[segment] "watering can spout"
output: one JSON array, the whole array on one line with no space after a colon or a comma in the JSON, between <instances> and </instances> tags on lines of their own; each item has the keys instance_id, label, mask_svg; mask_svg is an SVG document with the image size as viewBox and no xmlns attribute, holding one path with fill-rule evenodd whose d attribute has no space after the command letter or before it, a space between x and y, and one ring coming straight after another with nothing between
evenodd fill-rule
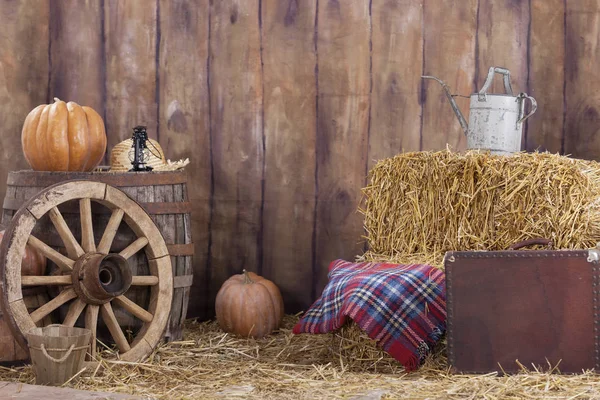
<instances>
[{"instance_id":1,"label":"watering can spout","mask_svg":"<svg viewBox=\"0 0 600 400\"><path fill-rule=\"evenodd\" d=\"M441 84L444 90L446 95L450 102L450 104L456 115L463 130L466 136L468 133L468 125L465 119L449 89L447 85L441 80L433 76L422 76L422 78L427 79L432 79L436 81Z\"/></svg>"}]
</instances>

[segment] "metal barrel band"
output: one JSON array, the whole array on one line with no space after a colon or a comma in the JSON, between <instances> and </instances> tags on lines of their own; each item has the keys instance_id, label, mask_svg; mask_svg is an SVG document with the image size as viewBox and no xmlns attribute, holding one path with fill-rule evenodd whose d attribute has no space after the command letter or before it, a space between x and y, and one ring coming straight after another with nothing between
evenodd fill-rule
<instances>
[{"instance_id":1,"label":"metal barrel band","mask_svg":"<svg viewBox=\"0 0 600 400\"><path fill-rule=\"evenodd\" d=\"M190 213L192 209L191 202L187 201L182 202L151 202L139 203L144 208L146 212L152 215L173 214L183 214ZM21 199L11 198L5 198L3 202L3 208L6 210L11 210L15 211L19 209L25 201ZM68 205L61 208L61 212L74 213L79 213L78 206L72 205ZM110 214L111 210L105 207L100 206L94 209L95 213Z\"/></svg>"},{"instance_id":2,"label":"metal barrel band","mask_svg":"<svg viewBox=\"0 0 600 400\"><path fill-rule=\"evenodd\" d=\"M167 249L170 255L173 256L193 256L194 254L194 243L188 243L184 244L167 244Z\"/></svg>"},{"instance_id":3,"label":"metal barrel band","mask_svg":"<svg viewBox=\"0 0 600 400\"><path fill-rule=\"evenodd\" d=\"M151 202L141 203L141 205L145 210L149 214L153 215L160 214L181 214L190 213L192 209L191 202L187 201L182 202Z\"/></svg>"},{"instance_id":4,"label":"metal barrel band","mask_svg":"<svg viewBox=\"0 0 600 400\"><path fill-rule=\"evenodd\" d=\"M7 186L49 186L63 181L79 179L87 179L101 182L118 187L130 187L154 185L167 185L187 183L187 176L185 172L181 171L157 171L141 173L89 172L51 172L25 170L8 173Z\"/></svg>"}]
</instances>

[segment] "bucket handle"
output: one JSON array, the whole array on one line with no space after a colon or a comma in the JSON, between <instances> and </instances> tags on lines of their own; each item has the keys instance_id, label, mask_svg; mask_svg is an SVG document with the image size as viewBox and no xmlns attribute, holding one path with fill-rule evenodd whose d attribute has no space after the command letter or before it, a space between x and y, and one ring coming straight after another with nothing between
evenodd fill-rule
<instances>
[{"instance_id":1,"label":"bucket handle","mask_svg":"<svg viewBox=\"0 0 600 400\"><path fill-rule=\"evenodd\" d=\"M33 349L37 350L41 350L42 352L47 358L56 363L62 363L66 361L66 360L71 354L73 350L78 350L85 349L89 347L89 345L81 346L77 347L76 348L74 344L71 345L64 356L58 359L55 358L49 355L43 343L42 343L39 348L35 347L30 347ZM66 351L63 349L48 349L51 351Z\"/></svg>"},{"instance_id":2,"label":"bucket handle","mask_svg":"<svg viewBox=\"0 0 600 400\"><path fill-rule=\"evenodd\" d=\"M513 96L513 92L512 87L510 81L510 73L508 69L500 67L490 67L486 80L483 87L481 89L478 94L478 101L486 101L486 94L492 82L494 75L494 73L498 73L504 75L503 78L504 86L506 94Z\"/></svg>"},{"instance_id":3,"label":"bucket handle","mask_svg":"<svg viewBox=\"0 0 600 400\"><path fill-rule=\"evenodd\" d=\"M54 362L59 364L65 362L74 350L79 350L84 349L89 347L88 345L84 346L75 347L74 343L71 345L64 356L58 359L53 357L48 354L46 349L43 343L42 343L39 348L35 347L30 347L33 349L37 350L41 350L45 357ZM51 351L66 351L63 349L48 349Z\"/></svg>"},{"instance_id":4,"label":"bucket handle","mask_svg":"<svg viewBox=\"0 0 600 400\"><path fill-rule=\"evenodd\" d=\"M65 362L75 348L74 344L71 345L64 356L58 359L53 357L48 354L45 347L43 343L40 345L41 349L41 350L45 357L47 357L47 358L55 363L60 363L58 364Z\"/></svg>"}]
</instances>

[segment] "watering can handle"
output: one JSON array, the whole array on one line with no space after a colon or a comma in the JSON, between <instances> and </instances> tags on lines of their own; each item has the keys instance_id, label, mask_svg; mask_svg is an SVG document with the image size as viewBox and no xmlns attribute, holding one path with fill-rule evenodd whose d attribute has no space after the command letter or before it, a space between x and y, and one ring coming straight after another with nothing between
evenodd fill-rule
<instances>
[{"instance_id":1,"label":"watering can handle","mask_svg":"<svg viewBox=\"0 0 600 400\"><path fill-rule=\"evenodd\" d=\"M500 67L490 67L486 80L483 87L481 89L478 94L479 98L481 101L485 100L486 95L489 88L492 82L495 73L499 73L503 75L504 86L506 94L513 95L512 87L510 81L510 73L508 69Z\"/></svg>"},{"instance_id":2,"label":"watering can handle","mask_svg":"<svg viewBox=\"0 0 600 400\"><path fill-rule=\"evenodd\" d=\"M516 122L521 123L523 122L533 114L534 114L537 108L537 104L536 100L532 97L527 95L526 93L523 93L519 96L525 99L529 99L531 103L531 108L528 114L523 116ZM524 110L524 104L523 106L522 110Z\"/></svg>"},{"instance_id":3,"label":"watering can handle","mask_svg":"<svg viewBox=\"0 0 600 400\"><path fill-rule=\"evenodd\" d=\"M66 354L62 357L58 359L57 359L53 357L48 354L43 343L40 346L40 347L44 355L45 356L52 361L56 363L62 363L66 361L67 359L71 354L75 347L74 343L71 345Z\"/></svg>"}]
</instances>

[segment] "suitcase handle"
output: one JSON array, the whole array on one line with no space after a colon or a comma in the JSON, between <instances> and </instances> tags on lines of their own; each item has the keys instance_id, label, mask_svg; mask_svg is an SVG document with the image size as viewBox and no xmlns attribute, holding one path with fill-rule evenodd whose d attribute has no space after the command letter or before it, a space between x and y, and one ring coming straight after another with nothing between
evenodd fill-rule
<instances>
[{"instance_id":1,"label":"suitcase handle","mask_svg":"<svg viewBox=\"0 0 600 400\"><path fill-rule=\"evenodd\" d=\"M530 239L519 242L512 245L507 249L511 250L515 250L519 249L523 247L534 245L544 245L548 247L548 249L551 249L553 245L552 241L550 239L540 238L533 238L535 239Z\"/></svg>"}]
</instances>

